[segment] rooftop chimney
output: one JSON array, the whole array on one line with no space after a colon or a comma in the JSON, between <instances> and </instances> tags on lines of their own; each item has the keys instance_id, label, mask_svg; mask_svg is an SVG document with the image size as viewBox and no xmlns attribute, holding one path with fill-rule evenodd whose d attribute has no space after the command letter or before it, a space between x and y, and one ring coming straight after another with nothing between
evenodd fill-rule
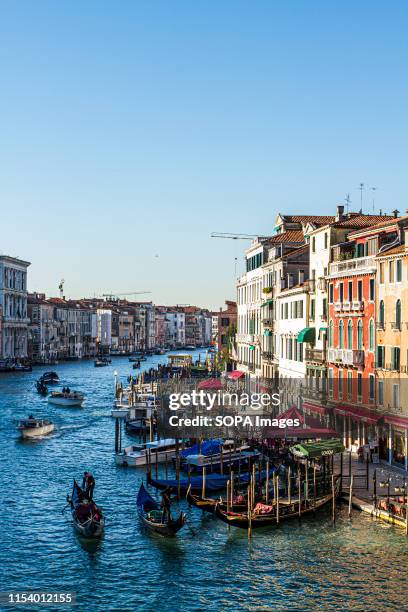
<instances>
[{"instance_id":1,"label":"rooftop chimney","mask_svg":"<svg viewBox=\"0 0 408 612\"><path fill-rule=\"evenodd\" d=\"M394 219L395 218L397 218L399 213L399 210L396 209L392 211Z\"/></svg>"},{"instance_id":2,"label":"rooftop chimney","mask_svg":"<svg viewBox=\"0 0 408 612\"><path fill-rule=\"evenodd\" d=\"M336 216L336 220L337 222L343 220L344 216L344 206L342 205L338 205L337 208Z\"/></svg>"}]
</instances>

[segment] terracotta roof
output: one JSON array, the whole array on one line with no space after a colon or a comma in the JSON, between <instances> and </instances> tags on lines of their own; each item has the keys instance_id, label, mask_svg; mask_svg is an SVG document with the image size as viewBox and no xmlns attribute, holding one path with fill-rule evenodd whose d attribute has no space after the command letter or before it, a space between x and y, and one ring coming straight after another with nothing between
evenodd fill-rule
<instances>
[{"instance_id":1,"label":"terracotta roof","mask_svg":"<svg viewBox=\"0 0 408 612\"><path fill-rule=\"evenodd\" d=\"M275 235L268 239L267 244L272 244L289 242L300 243L304 243L305 240L303 232L300 230L288 230L288 231Z\"/></svg>"},{"instance_id":2,"label":"terracotta roof","mask_svg":"<svg viewBox=\"0 0 408 612\"><path fill-rule=\"evenodd\" d=\"M407 253L408 255L408 250L406 250L405 245L402 244L394 247L377 255L377 257L385 257L390 255L394 255L402 253Z\"/></svg>"},{"instance_id":3,"label":"terracotta roof","mask_svg":"<svg viewBox=\"0 0 408 612\"><path fill-rule=\"evenodd\" d=\"M368 228L366 228L371 230L371 229L375 230L388 227L398 223L404 220L408 220L408 215L406 215L402 217L386 217L381 221L374 224ZM351 233L350 236L354 233L356 233L361 230L355 230L357 231Z\"/></svg>"},{"instance_id":4,"label":"terracotta roof","mask_svg":"<svg viewBox=\"0 0 408 612\"><path fill-rule=\"evenodd\" d=\"M352 228L357 230L361 228L366 228L380 224L391 220L389 216L385 215L366 215L362 214L362 215L353 216L344 220L337 222L333 223L333 227ZM395 223L395 219L392 219L393 220Z\"/></svg>"},{"instance_id":5,"label":"terracotta roof","mask_svg":"<svg viewBox=\"0 0 408 612\"><path fill-rule=\"evenodd\" d=\"M335 221L335 217L331 215L282 215L283 219L288 222L299 223L312 223L316 224L323 225L331 223Z\"/></svg>"},{"instance_id":6,"label":"terracotta roof","mask_svg":"<svg viewBox=\"0 0 408 612\"><path fill-rule=\"evenodd\" d=\"M309 252L309 247L310 247L309 243L306 244L298 248L296 248L284 254L283 257L288 257L299 254L300 253Z\"/></svg>"}]
</instances>

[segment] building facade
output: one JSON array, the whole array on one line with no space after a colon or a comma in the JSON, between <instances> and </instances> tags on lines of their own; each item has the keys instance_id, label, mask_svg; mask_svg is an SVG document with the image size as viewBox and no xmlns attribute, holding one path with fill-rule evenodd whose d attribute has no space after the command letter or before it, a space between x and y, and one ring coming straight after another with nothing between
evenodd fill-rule
<instances>
[{"instance_id":1,"label":"building facade","mask_svg":"<svg viewBox=\"0 0 408 612\"><path fill-rule=\"evenodd\" d=\"M1 357L7 359L17 359L26 358L28 354L28 327L29 321L27 311L27 270L30 264L29 262L4 255L0 255L0 305L2 309L2 334Z\"/></svg>"}]
</instances>

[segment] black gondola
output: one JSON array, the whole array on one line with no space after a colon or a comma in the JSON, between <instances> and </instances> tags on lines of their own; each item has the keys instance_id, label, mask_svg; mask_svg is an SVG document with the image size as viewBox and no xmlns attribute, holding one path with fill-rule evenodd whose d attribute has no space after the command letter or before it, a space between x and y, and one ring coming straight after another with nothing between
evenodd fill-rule
<instances>
[{"instance_id":1,"label":"black gondola","mask_svg":"<svg viewBox=\"0 0 408 612\"><path fill-rule=\"evenodd\" d=\"M186 498L188 504L194 506L203 511L213 514L215 513L216 506L219 505L220 509L224 511L228 510L235 512L243 512L247 510L248 505L247 496L243 495L233 496L232 505L228 506L227 501L221 498L218 499L200 496L191 492L191 487L189 487L187 491Z\"/></svg>"},{"instance_id":2,"label":"black gondola","mask_svg":"<svg viewBox=\"0 0 408 612\"><path fill-rule=\"evenodd\" d=\"M140 519L144 525L156 533L168 536L173 536L182 528L186 521L186 516L181 510L178 516L175 520L171 515L170 509L163 507L150 495L142 482L137 497L137 509Z\"/></svg>"},{"instance_id":3,"label":"black gondola","mask_svg":"<svg viewBox=\"0 0 408 612\"><path fill-rule=\"evenodd\" d=\"M101 508L97 506L93 500L88 500L85 493L74 479L73 489L71 497L67 495L67 500L70 505L74 527L80 536L87 538L98 538L103 534L105 522Z\"/></svg>"},{"instance_id":4,"label":"black gondola","mask_svg":"<svg viewBox=\"0 0 408 612\"><path fill-rule=\"evenodd\" d=\"M39 379L36 383L36 387L37 391L40 395L46 396L48 393L48 388L44 382L40 380Z\"/></svg>"}]
</instances>

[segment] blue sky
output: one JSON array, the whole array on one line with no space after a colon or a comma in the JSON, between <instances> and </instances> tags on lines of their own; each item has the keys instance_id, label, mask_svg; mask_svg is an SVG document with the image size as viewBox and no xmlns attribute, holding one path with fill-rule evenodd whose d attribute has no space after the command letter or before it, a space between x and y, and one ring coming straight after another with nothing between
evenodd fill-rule
<instances>
[{"instance_id":1,"label":"blue sky","mask_svg":"<svg viewBox=\"0 0 408 612\"><path fill-rule=\"evenodd\" d=\"M235 256L241 272L245 242L210 239L212 231L268 234L277 212L330 214L349 192L355 208L359 209L359 182L376 187L376 210L408 209L407 164L407 4L403 2L228 2L184 2L8 1L0 2L0 251L31 260L29 288L56 295L60 277L66 280L66 294L72 297L149 289L155 303L194 303L216 308L234 295ZM369 188L364 195L366 213L373 208Z\"/></svg>"}]
</instances>

